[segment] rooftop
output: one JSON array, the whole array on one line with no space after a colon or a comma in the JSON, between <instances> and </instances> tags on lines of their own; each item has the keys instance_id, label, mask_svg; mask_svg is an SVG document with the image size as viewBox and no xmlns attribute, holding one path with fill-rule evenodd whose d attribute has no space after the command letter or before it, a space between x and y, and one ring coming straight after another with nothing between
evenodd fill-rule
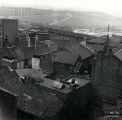
<instances>
[{"instance_id":1,"label":"rooftop","mask_svg":"<svg viewBox=\"0 0 122 120\"><path fill-rule=\"evenodd\" d=\"M89 44L88 42L87 46L91 49L92 49L96 52L100 50L104 50L102 49L106 46L103 44Z\"/></svg>"},{"instance_id":2,"label":"rooftop","mask_svg":"<svg viewBox=\"0 0 122 120\"><path fill-rule=\"evenodd\" d=\"M54 82L56 81L50 79L44 78L44 81L38 84L41 86L54 90L64 94L67 94L73 91L70 89L70 85L69 84L65 84L65 82L64 83L65 87L62 89L57 89L52 86L54 86ZM86 78L84 78L77 76L71 76L67 78L63 81L66 81L67 81L71 79L75 79L78 86L78 88L77 89L82 87L90 83L90 80Z\"/></svg>"},{"instance_id":3,"label":"rooftop","mask_svg":"<svg viewBox=\"0 0 122 120\"><path fill-rule=\"evenodd\" d=\"M55 61L58 62L63 63L70 64L74 65L75 64L77 59L79 58L77 57L81 57L82 61L83 60L93 55L94 55L94 54L93 50L89 49L88 47L78 43L74 43L72 44L68 44L65 46L63 51L59 51L56 57L55 56Z\"/></svg>"},{"instance_id":4,"label":"rooftop","mask_svg":"<svg viewBox=\"0 0 122 120\"><path fill-rule=\"evenodd\" d=\"M122 60L122 50L121 48L118 52L114 53L114 56L120 60L121 62Z\"/></svg>"},{"instance_id":5,"label":"rooftop","mask_svg":"<svg viewBox=\"0 0 122 120\"><path fill-rule=\"evenodd\" d=\"M61 34L62 35L66 35L70 37L72 37L84 39L84 37L89 38L87 39L96 38L95 36L87 35L88 34L83 34L75 33L71 31L62 30L60 29L48 28L50 33Z\"/></svg>"},{"instance_id":6,"label":"rooftop","mask_svg":"<svg viewBox=\"0 0 122 120\"><path fill-rule=\"evenodd\" d=\"M20 60L25 58L32 57L34 55L49 54L51 52L50 48L46 45L47 44L43 42L41 43L36 43L38 44L36 48L36 51L34 47L27 47L26 42L22 42L18 43L18 44L15 48L10 51L14 53L13 54L17 60Z\"/></svg>"},{"instance_id":7,"label":"rooftop","mask_svg":"<svg viewBox=\"0 0 122 120\"><path fill-rule=\"evenodd\" d=\"M73 54L77 55L78 57L80 55L82 59L82 60L87 58L93 55L94 53L94 52L85 46L81 44L77 43L73 43L75 44L68 45L65 47L67 50Z\"/></svg>"},{"instance_id":8,"label":"rooftop","mask_svg":"<svg viewBox=\"0 0 122 120\"><path fill-rule=\"evenodd\" d=\"M104 45L106 41L106 39L100 38L93 38L95 39L88 40L87 43L92 44L103 44Z\"/></svg>"},{"instance_id":9,"label":"rooftop","mask_svg":"<svg viewBox=\"0 0 122 120\"><path fill-rule=\"evenodd\" d=\"M74 65L75 64L78 57L77 55L64 51L60 51L59 53L58 51L58 55L55 57L54 61L57 62L63 63L70 64Z\"/></svg>"},{"instance_id":10,"label":"rooftop","mask_svg":"<svg viewBox=\"0 0 122 120\"><path fill-rule=\"evenodd\" d=\"M28 68L24 68L22 69L17 69L15 70L19 77L21 78L25 76L29 76L35 78L40 79L48 75L41 70L36 70Z\"/></svg>"},{"instance_id":11,"label":"rooftop","mask_svg":"<svg viewBox=\"0 0 122 120\"><path fill-rule=\"evenodd\" d=\"M25 94L22 95L17 98L17 107L25 112L26 112L37 117L46 118L52 117L58 113L61 109L63 106L62 100L61 102L55 95L51 95L46 98L45 100L41 99L37 99L33 97L29 96Z\"/></svg>"},{"instance_id":12,"label":"rooftop","mask_svg":"<svg viewBox=\"0 0 122 120\"><path fill-rule=\"evenodd\" d=\"M47 76L39 70L28 69L26 68L27 69L17 70L16 71L16 72L20 78L22 78L27 75L31 75L29 76L35 78L35 80L38 80L38 83L35 84L37 84L41 87L50 89L50 90L59 92L65 94L67 94L71 92L70 85L65 83L65 82L64 83L65 87L62 89L58 89L54 87L55 81L44 77ZM90 81L88 78L84 78L79 76L71 76L67 78L63 80L63 81L67 81L73 79L75 79L76 83L78 86L78 88L82 87L91 82Z\"/></svg>"},{"instance_id":13,"label":"rooftop","mask_svg":"<svg viewBox=\"0 0 122 120\"><path fill-rule=\"evenodd\" d=\"M1 77L2 81L0 81L0 87L1 87L6 90L15 95L18 96L17 99L17 107L25 112L29 113L30 114L34 115L38 117L50 117L54 115L59 112L63 105L62 101L55 96L55 95L45 91L37 88L35 87L28 87L24 85L20 82L19 78L16 73L15 71L9 71L9 69L7 67L3 66L4 67L0 67L0 69ZM51 109L54 108L56 109Z\"/></svg>"},{"instance_id":14,"label":"rooftop","mask_svg":"<svg viewBox=\"0 0 122 120\"><path fill-rule=\"evenodd\" d=\"M0 48L0 56L2 57L6 55L7 56L11 56L11 54L7 48Z\"/></svg>"}]
</instances>

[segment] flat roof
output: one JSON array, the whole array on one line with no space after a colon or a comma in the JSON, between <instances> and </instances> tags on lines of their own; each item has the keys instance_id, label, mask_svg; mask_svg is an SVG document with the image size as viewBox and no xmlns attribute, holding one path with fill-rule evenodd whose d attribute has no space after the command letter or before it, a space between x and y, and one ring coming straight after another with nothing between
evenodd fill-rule
<instances>
[{"instance_id":1,"label":"flat roof","mask_svg":"<svg viewBox=\"0 0 122 120\"><path fill-rule=\"evenodd\" d=\"M90 79L79 76L71 76L67 78L62 80L65 86L63 89L59 89L54 87L54 85L56 81L51 79L46 78L44 78L48 75L42 72L44 71L38 70L36 70L28 68L23 68L25 69L17 69L16 72L20 78L28 75L31 77L32 76L34 78L39 78L39 81L41 82L35 83L41 86L39 87L43 86L41 87L47 88L51 90L53 90L64 94L68 94L68 93L72 92L72 91L69 84L65 83L67 81L71 79L75 79L76 82L78 86L75 88L78 89L90 83Z\"/></svg>"},{"instance_id":2,"label":"flat roof","mask_svg":"<svg viewBox=\"0 0 122 120\"><path fill-rule=\"evenodd\" d=\"M85 77L75 75L71 75L73 76L70 76L64 79L66 81L68 81L70 79L74 79L78 82L76 83L82 87L89 83L90 83L90 79Z\"/></svg>"},{"instance_id":3,"label":"flat roof","mask_svg":"<svg viewBox=\"0 0 122 120\"><path fill-rule=\"evenodd\" d=\"M70 85L64 83L65 87L66 88L60 89L54 88L53 86L55 81L50 79L44 78L43 77L44 81L38 84L44 87L49 88L50 88L50 89L58 91L62 93L67 94L73 91L70 89ZM74 78L79 86L75 89L80 88L90 83L90 80L86 78L84 78L77 76L71 76L68 78L66 78L66 80L73 79Z\"/></svg>"}]
</instances>

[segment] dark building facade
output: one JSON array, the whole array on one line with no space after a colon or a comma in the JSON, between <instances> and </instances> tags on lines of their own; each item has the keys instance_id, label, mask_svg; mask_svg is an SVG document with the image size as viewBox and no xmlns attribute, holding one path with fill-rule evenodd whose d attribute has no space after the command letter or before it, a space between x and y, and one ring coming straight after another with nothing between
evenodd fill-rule
<instances>
[{"instance_id":1,"label":"dark building facade","mask_svg":"<svg viewBox=\"0 0 122 120\"><path fill-rule=\"evenodd\" d=\"M0 19L0 46L2 46L0 47L5 46L3 45L7 43L5 42L14 43L15 39L16 35L17 37L18 31L18 20L14 19ZM7 42L6 40L7 38Z\"/></svg>"},{"instance_id":2,"label":"dark building facade","mask_svg":"<svg viewBox=\"0 0 122 120\"><path fill-rule=\"evenodd\" d=\"M56 75L56 78L64 78L69 76L73 74L74 74L74 70L76 65L77 65L78 62L81 63L81 57L79 56L75 56L69 53L64 52L60 52L57 58L56 60L55 58L54 65L54 71Z\"/></svg>"},{"instance_id":3,"label":"dark building facade","mask_svg":"<svg viewBox=\"0 0 122 120\"><path fill-rule=\"evenodd\" d=\"M114 53L109 48L108 52L103 51L103 50L98 52L97 56L93 63L92 80L93 95L96 99L96 103L95 103L98 108L98 106L100 107L104 110L105 109L111 108L112 106L116 106L117 108L118 100L122 102L122 79L122 50L119 51Z\"/></svg>"}]
</instances>

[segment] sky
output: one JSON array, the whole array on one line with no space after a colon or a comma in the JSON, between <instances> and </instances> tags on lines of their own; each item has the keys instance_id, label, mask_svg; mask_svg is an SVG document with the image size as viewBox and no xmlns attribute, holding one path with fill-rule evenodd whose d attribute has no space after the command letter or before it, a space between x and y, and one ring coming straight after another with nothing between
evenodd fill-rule
<instances>
[{"instance_id":1,"label":"sky","mask_svg":"<svg viewBox=\"0 0 122 120\"><path fill-rule=\"evenodd\" d=\"M14 6L35 7L39 8L39 6L47 6L66 9L71 9L85 11L94 11L107 13L113 15L120 17L122 17L122 0L0 0L0 5L3 6Z\"/></svg>"}]
</instances>

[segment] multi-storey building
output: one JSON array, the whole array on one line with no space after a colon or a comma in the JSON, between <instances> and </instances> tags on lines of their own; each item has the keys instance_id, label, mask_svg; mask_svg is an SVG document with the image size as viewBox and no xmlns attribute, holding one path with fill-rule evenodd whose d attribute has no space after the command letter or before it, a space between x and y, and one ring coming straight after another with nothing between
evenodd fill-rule
<instances>
[{"instance_id":1,"label":"multi-storey building","mask_svg":"<svg viewBox=\"0 0 122 120\"><path fill-rule=\"evenodd\" d=\"M10 43L14 43L15 38L18 33L18 20L14 19L0 19L0 47L2 47L6 41L6 40Z\"/></svg>"}]
</instances>

